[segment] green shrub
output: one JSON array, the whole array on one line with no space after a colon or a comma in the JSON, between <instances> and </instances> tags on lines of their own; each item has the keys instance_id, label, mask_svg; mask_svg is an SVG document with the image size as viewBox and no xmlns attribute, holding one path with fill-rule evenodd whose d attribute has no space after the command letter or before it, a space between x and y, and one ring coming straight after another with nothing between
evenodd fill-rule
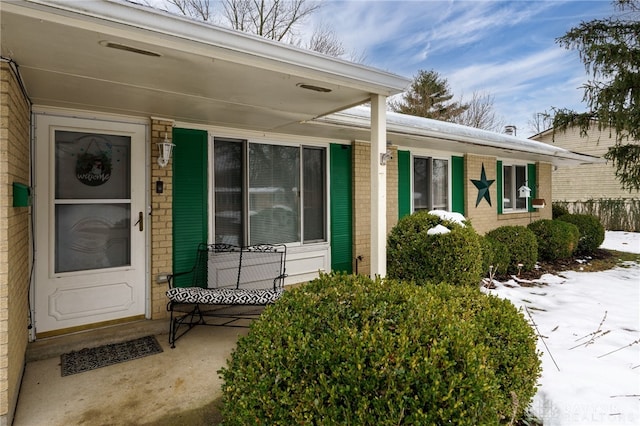
<instances>
[{"instance_id":1,"label":"green shrub","mask_svg":"<svg viewBox=\"0 0 640 426\"><path fill-rule=\"evenodd\" d=\"M428 281L436 283L445 282L462 285L478 286L482 275L482 253L480 243L480 237L473 229L469 223L464 226L458 223L444 220L425 211L420 211L401 219L395 227L389 233L387 244L387 277L417 282ZM439 225L446 227L451 232L442 234L429 235L427 231Z\"/></svg>"},{"instance_id":2,"label":"green shrub","mask_svg":"<svg viewBox=\"0 0 640 426\"><path fill-rule=\"evenodd\" d=\"M431 424L486 425L497 424L521 415L533 397L540 368L534 333L522 315L509 301L483 294L476 289L445 284L416 286L392 280L376 280L354 275L323 275L312 282L286 292L276 304L268 307L252 325L248 335L240 338L227 366L219 371L222 379L224 425L287 425L304 424L327 425L364 425Z\"/></svg>"},{"instance_id":3,"label":"green shrub","mask_svg":"<svg viewBox=\"0 0 640 426\"><path fill-rule=\"evenodd\" d=\"M508 266L510 263L510 256L509 249L507 245L497 240L485 237L481 237L481 242L483 254L483 270L486 275L490 271L497 275L502 275L508 273Z\"/></svg>"},{"instance_id":4,"label":"green shrub","mask_svg":"<svg viewBox=\"0 0 640 426\"><path fill-rule=\"evenodd\" d=\"M509 255L509 263L507 267L507 272L512 274L521 271L529 271L533 269L537 261L538 251L536 236L531 230L524 226L502 226L487 233L485 237L490 239L499 241L508 247Z\"/></svg>"},{"instance_id":5,"label":"green shrub","mask_svg":"<svg viewBox=\"0 0 640 426\"><path fill-rule=\"evenodd\" d=\"M565 259L571 257L578 245L580 234L577 226L570 223L559 220L554 220L542 219L529 224L528 228L533 231L537 238L538 250L538 259L551 261L561 259Z\"/></svg>"},{"instance_id":6,"label":"green shrub","mask_svg":"<svg viewBox=\"0 0 640 426\"><path fill-rule=\"evenodd\" d=\"M556 219L564 215L570 214L570 213L567 207L566 203L553 202L552 205L552 219Z\"/></svg>"},{"instance_id":7,"label":"green shrub","mask_svg":"<svg viewBox=\"0 0 640 426\"><path fill-rule=\"evenodd\" d=\"M576 253L582 255L594 253L603 242L605 235L605 231L603 226L600 221L596 216L584 214L570 214L562 216L557 219L566 222L571 223L577 226L580 233L580 237Z\"/></svg>"}]
</instances>

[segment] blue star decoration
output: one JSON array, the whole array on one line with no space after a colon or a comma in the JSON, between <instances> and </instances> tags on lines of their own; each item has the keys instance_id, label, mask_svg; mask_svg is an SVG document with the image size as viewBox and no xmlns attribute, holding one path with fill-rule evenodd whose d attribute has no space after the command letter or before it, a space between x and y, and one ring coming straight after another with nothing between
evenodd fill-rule
<instances>
[{"instance_id":1,"label":"blue star decoration","mask_svg":"<svg viewBox=\"0 0 640 426\"><path fill-rule=\"evenodd\" d=\"M471 179L472 182L478 190L478 194L476 202L476 208L484 197L487 201L490 207L491 203L489 187L492 185L495 180L487 180L484 165L482 163L482 167L480 180Z\"/></svg>"}]
</instances>

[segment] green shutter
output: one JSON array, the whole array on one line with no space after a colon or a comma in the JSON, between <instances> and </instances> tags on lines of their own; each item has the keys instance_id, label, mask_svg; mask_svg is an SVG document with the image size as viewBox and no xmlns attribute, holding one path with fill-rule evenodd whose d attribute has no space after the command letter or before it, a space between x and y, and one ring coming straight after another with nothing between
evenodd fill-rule
<instances>
[{"instance_id":1,"label":"green shutter","mask_svg":"<svg viewBox=\"0 0 640 426\"><path fill-rule=\"evenodd\" d=\"M451 207L453 212L456 212L465 215L465 192L464 169L464 157L452 156L451 163L451 172L452 180L451 184L452 190L452 196Z\"/></svg>"},{"instance_id":2,"label":"green shutter","mask_svg":"<svg viewBox=\"0 0 640 426\"><path fill-rule=\"evenodd\" d=\"M497 161L496 179L497 191L497 210L498 214L502 214L503 212L503 165L502 161Z\"/></svg>"},{"instance_id":3,"label":"green shutter","mask_svg":"<svg viewBox=\"0 0 640 426\"><path fill-rule=\"evenodd\" d=\"M335 271L344 271L348 273L352 273L352 249L352 175L351 171L352 157L352 147L347 145L331 144L330 149L330 196L331 246L331 268Z\"/></svg>"},{"instance_id":4,"label":"green shutter","mask_svg":"<svg viewBox=\"0 0 640 426\"><path fill-rule=\"evenodd\" d=\"M527 164L527 176L528 186L531 190L530 197L528 201L528 212L534 212L537 210L532 207L532 202L534 198L537 198L537 186L536 165L534 164Z\"/></svg>"},{"instance_id":5,"label":"green shutter","mask_svg":"<svg viewBox=\"0 0 640 426\"><path fill-rule=\"evenodd\" d=\"M398 209L399 219L407 215L411 215L411 196L412 192L411 181L411 156L409 151L397 151L398 165Z\"/></svg>"},{"instance_id":6,"label":"green shutter","mask_svg":"<svg viewBox=\"0 0 640 426\"><path fill-rule=\"evenodd\" d=\"M173 142L175 146L173 152L173 205L173 272L189 271L195 262L197 246L201 243L206 243L208 236L208 224L207 145L207 132L203 131L184 129L173 129ZM180 282L181 277L177 277L176 286L189 286L190 282Z\"/></svg>"}]
</instances>

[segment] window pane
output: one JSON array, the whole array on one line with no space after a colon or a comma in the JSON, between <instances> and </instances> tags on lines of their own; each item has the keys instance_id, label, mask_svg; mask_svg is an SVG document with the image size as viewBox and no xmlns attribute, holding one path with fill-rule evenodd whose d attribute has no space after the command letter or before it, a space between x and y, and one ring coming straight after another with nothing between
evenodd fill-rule
<instances>
[{"instance_id":1,"label":"window pane","mask_svg":"<svg viewBox=\"0 0 640 426\"><path fill-rule=\"evenodd\" d=\"M512 166L503 166L503 206L505 209L509 209L513 208L514 187L513 183Z\"/></svg>"},{"instance_id":2,"label":"window pane","mask_svg":"<svg viewBox=\"0 0 640 426\"><path fill-rule=\"evenodd\" d=\"M326 210L325 205L325 153L324 149L318 148L303 148L303 174L304 190L303 194L304 216L304 242L325 241L325 214Z\"/></svg>"},{"instance_id":3,"label":"window pane","mask_svg":"<svg viewBox=\"0 0 640 426\"><path fill-rule=\"evenodd\" d=\"M251 143L249 147L249 200L250 244L269 243L284 243L300 241L299 231L300 227L299 219L300 203L300 148Z\"/></svg>"},{"instance_id":4,"label":"window pane","mask_svg":"<svg viewBox=\"0 0 640 426\"><path fill-rule=\"evenodd\" d=\"M516 194L520 194L519 193L518 189L524 185L526 185L526 166L515 166L516 180L516 184L515 186L516 190ZM523 197L516 197L516 209L527 209L527 198Z\"/></svg>"},{"instance_id":5,"label":"window pane","mask_svg":"<svg viewBox=\"0 0 640 426\"><path fill-rule=\"evenodd\" d=\"M130 245L131 222L129 212L130 208L129 204L63 204L56 205L55 224L56 241L55 260L55 269L56 273L127 266L131 264Z\"/></svg>"},{"instance_id":6,"label":"window pane","mask_svg":"<svg viewBox=\"0 0 640 426\"><path fill-rule=\"evenodd\" d=\"M55 159L56 163L55 192L55 199L130 199L130 153L131 137L125 136L65 131L55 131Z\"/></svg>"},{"instance_id":7,"label":"window pane","mask_svg":"<svg viewBox=\"0 0 640 426\"><path fill-rule=\"evenodd\" d=\"M243 220L242 209L243 203L242 190L243 186L242 159L242 141L220 140L216 139L214 143L214 191L215 213L215 242L239 245L243 245Z\"/></svg>"},{"instance_id":8,"label":"window pane","mask_svg":"<svg viewBox=\"0 0 640 426\"><path fill-rule=\"evenodd\" d=\"M432 209L448 210L448 161L440 159L432 159L432 180L433 202Z\"/></svg>"},{"instance_id":9,"label":"window pane","mask_svg":"<svg viewBox=\"0 0 640 426\"><path fill-rule=\"evenodd\" d=\"M423 158L414 158L414 186L413 191L414 211L429 209L430 202L429 183L430 178L429 167L429 159Z\"/></svg>"}]
</instances>

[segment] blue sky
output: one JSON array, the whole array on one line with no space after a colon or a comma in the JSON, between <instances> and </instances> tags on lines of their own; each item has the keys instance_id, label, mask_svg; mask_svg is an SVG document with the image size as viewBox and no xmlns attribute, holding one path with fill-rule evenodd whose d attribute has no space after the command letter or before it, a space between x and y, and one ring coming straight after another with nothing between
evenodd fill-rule
<instances>
[{"instance_id":1,"label":"blue sky","mask_svg":"<svg viewBox=\"0 0 640 426\"><path fill-rule=\"evenodd\" d=\"M364 57L363 64L411 78L420 70L434 70L447 80L455 99L469 100L475 92L493 95L495 111L504 124L517 126L518 136L527 137L534 133L529 124L533 115L555 107L563 107L584 111L582 84L586 82L588 77L576 51L569 51L559 46L554 40L582 22L610 16L615 12L609 0L389 0L318 0L323 4L298 31L303 40L311 35L316 25L324 23L329 25L352 57ZM136 0L145 3L166 6L165 0ZM221 12L220 0L212 0L214 4L214 11Z\"/></svg>"},{"instance_id":2,"label":"blue sky","mask_svg":"<svg viewBox=\"0 0 640 426\"><path fill-rule=\"evenodd\" d=\"M472 1L399 0L391 1L327 0L321 9L312 18L313 23L322 21L330 24L347 50L365 54L364 64L411 78L421 69L436 71L448 81L455 98L471 98L474 91L489 93L494 97L494 107L504 123L517 125L518 136L529 137L533 132L528 124L533 114L555 107L567 107L581 111L585 110L580 87L588 78L577 52L561 48L554 40L581 22L609 16L614 12L611 2L602 0L580 1L576 0L560 1L499 1L476 0Z\"/></svg>"}]
</instances>

